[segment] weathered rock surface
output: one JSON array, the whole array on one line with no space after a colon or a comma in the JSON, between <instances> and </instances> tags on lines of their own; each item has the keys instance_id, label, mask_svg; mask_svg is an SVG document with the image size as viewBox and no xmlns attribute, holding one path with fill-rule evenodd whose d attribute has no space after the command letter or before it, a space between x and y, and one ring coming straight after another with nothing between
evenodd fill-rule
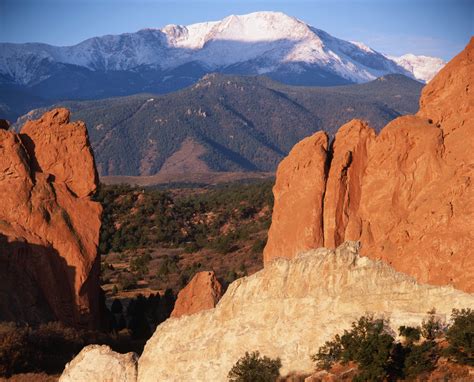
<instances>
[{"instance_id":1,"label":"weathered rock surface","mask_svg":"<svg viewBox=\"0 0 474 382\"><path fill-rule=\"evenodd\" d=\"M214 308L222 296L222 287L213 271L204 271L195 274L191 281L179 292L171 317L179 317L185 315L190 315L205 310Z\"/></svg>"},{"instance_id":2,"label":"weathered rock surface","mask_svg":"<svg viewBox=\"0 0 474 382\"><path fill-rule=\"evenodd\" d=\"M99 321L99 261L96 250L99 237L101 206L90 198L96 189L98 182L93 156L88 140L86 126L81 122L69 123L69 112L65 109L56 109L43 115L41 119L26 123L20 134L0 129L0 320L34 323L51 320L59 320L69 325L96 327Z\"/></svg>"},{"instance_id":3,"label":"weathered rock surface","mask_svg":"<svg viewBox=\"0 0 474 382\"><path fill-rule=\"evenodd\" d=\"M328 144L328 138L325 132L318 132L312 136L304 139L294 146L289 155L280 163L274 188L275 206L271 220L279 223L271 225L270 236L264 254L264 261L267 262L276 257L293 257L296 253L323 246L322 208L324 196L324 187L326 180L326 167Z\"/></svg>"},{"instance_id":4,"label":"weathered rock surface","mask_svg":"<svg viewBox=\"0 0 474 382\"><path fill-rule=\"evenodd\" d=\"M58 382L84 382L88 381L101 382L135 382L137 377L137 366L138 356L134 353L119 354L113 351L108 346L90 345L83 349L71 362L67 364Z\"/></svg>"},{"instance_id":5,"label":"weathered rock surface","mask_svg":"<svg viewBox=\"0 0 474 382\"><path fill-rule=\"evenodd\" d=\"M474 292L474 257L471 252L474 245L474 194L472 184L474 177L474 97L472 93L474 70L474 38L462 53L453 59L424 89L420 102L420 110L417 115L401 117L388 124L378 135L362 121L354 120L341 127L326 155L320 155L325 146L310 146L307 142L324 141L325 137L318 133L296 145L287 158L280 164L274 189L275 205L268 243L264 251L265 265L277 257L294 257L300 252L321 245L332 248L347 240L361 240L363 245L361 254L376 259L383 259L397 270L413 276L420 282L438 285L451 285L469 292Z\"/></svg>"},{"instance_id":6,"label":"weathered rock surface","mask_svg":"<svg viewBox=\"0 0 474 382\"><path fill-rule=\"evenodd\" d=\"M389 318L392 327L420 324L427 311L434 307L442 317L449 317L452 308L473 307L474 296L448 287L440 287L418 284L413 278L397 272L381 261L376 261L358 255L358 243L345 243L335 251L322 248L302 254L293 259L276 259L261 271L232 283L216 308L180 318L171 318L159 326L153 336L147 343L139 362L138 381L225 381L227 373L235 362L247 351L257 350L270 357L281 357L283 365L282 374L292 371L309 372L314 369L310 357L322 343L341 331L362 315L372 312Z\"/></svg>"}]
</instances>

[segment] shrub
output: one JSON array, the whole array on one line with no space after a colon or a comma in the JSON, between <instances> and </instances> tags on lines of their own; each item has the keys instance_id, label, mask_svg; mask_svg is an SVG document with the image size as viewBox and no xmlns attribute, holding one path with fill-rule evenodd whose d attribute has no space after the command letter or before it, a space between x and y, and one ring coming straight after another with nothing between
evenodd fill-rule
<instances>
[{"instance_id":1,"label":"shrub","mask_svg":"<svg viewBox=\"0 0 474 382\"><path fill-rule=\"evenodd\" d=\"M33 349L35 354L34 361L36 368L49 373L55 373L60 372L65 364L75 356L80 350L84 346L84 342L79 331L72 328L69 328L58 322L50 322L39 326L36 330L31 332L29 338L29 347Z\"/></svg>"},{"instance_id":2,"label":"shrub","mask_svg":"<svg viewBox=\"0 0 474 382\"><path fill-rule=\"evenodd\" d=\"M15 373L21 372L30 366L30 357L31 359L30 351L24 351L27 349L28 337L28 328L17 328L15 324L11 324L9 325L3 324L0 334L0 376L4 376L8 377Z\"/></svg>"},{"instance_id":3,"label":"shrub","mask_svg":"<svg viewBox=\"0 0 474 382\"><path fill-rule=\"evenodd\" d=\"M441 335L443 331L443 324L441 320L436 315L436 311L434 308L427 312L428 316L427 318L423 320L421 328L421 333L424 338L428 340L433 340Z\"/></svg>"},{"instance_id":4,"label":"shrub","mask_svg":"<svg viewBox=\"0 0 474 382\"><path fill-rule=\"evenodd\" d=\"M413 328L415 327L405 326L401 326L399 329L399 335L405 337L407 343L410 344L420 340L421 333L421 329L419 327Z\"/></svg>"},{"instance_id":5,"label":"shrub","mask_svg":"<svg viewBox=\"0 0 474 382\"><path fill-rule=\"evenodd\" d=\"M323 346L319 348L318 353L311 356L312 361L315 362L317 367L321 369L328 370L331 368L334 363L341 360L342 350L342 346L340 336L336 335L334 341L327 341Z\"/></svg>"},{"instance_id":6,"label":"shrub","mask_svg":"<svg viewBox=\"0 0 474 382\"><path fill-rule=\"evenodd\" d=\"M148 273L148 265L151 259L151 255L147 253L139 256L133 257L130 260L130 268L132 271L137 273L142 276Z\"/></svg>"},{"instance_id":7,"label":"shrub","mask_svg":"<svg viewBox=\"0 0 474 382\"><path fill-rule=\"evenodd\" d=\"M335 361L341 361L345 363L351 361L356 362L359 368L359 372L355 379L361 381L377 381L386 378L392 368L390 361L392 352L394 348L394 339L388 332L387 322L383 319L376 319L369 316L367 317L361 317L358 321L353 323L350 331L345 330L342 336L336 335L333 341L326 342L318 351L319 352L311 357L318 367L329 369Z\"/></svg>"},{"instance_id":8,"label":"shrub","mask_svg":"<svg viewBox=\"0 0 474 382\"><path fill-rule=\"evenodd\" d=\"M136 276L130 273L128 273L122 272L124 273L120 273L117 280L122 290L128 290L132 289L136 287L138 281Z\"/></svg>"},{"instance_id":9,"label":"shrub","mask_svg":"<svg viewBox=\"0 0 474 382\"><path fill-rule=\"evenodd\" d=\"M280 358L272 359L265 356L261 357L259 351L255 351L251 353L246 352L244 357L240 358L228 373L228 379L232 382L275 382L279 375L279 370L282 366Z\"/></svg>"},{"instance_id":10,"label":"shrub","mask_svg":"<svg viewBox=\"0 0 474 382\"><path fill-rule=\"evenodd\" d=\"M409 344L404 350L403 375L409 379L413 379L422 373L428 372L434 369L435 363L438 357L436 353L436 344L432 341L425 341L419 345Z\"/></svg>"},{"instance_id":11,"label":"shrub","mask_svg":"<svg viewBox=\"0 0 474 382\"><path fill-rule=\"evenodd\" d=\"M100 333L80 330L68 327L58 322L51 322L40 325L36 328L11 324L0 324L0 377L14 374L41 371L51 374L56 374L61 372L66 364L79 352L81 348L90 343L95 343L99 344L110 343L106 335Z\"/></svg>"},{"instance_id":12,"label":"shrub","mask_svg":"<svg viewBox=\"0 0 474 382\"><path fill-rule=\"evenodd\" d=\"M235 238L233 233L229 233L229 234L219 236L213 241L212 246L213 249L220 253L225 254L229 253L237 249L237 247L235 243Z\"/></svg>"},{"instance_id":13,"label":"shrub","mask_svg":"<svg viewBox=\"0 0 474 382\"><path fill-rule=\"evenodd\" d=\"M447 355L457 363L474 366L474 310L468 309L464 309L460 310L454 309L451 316L452 325L448 329L446 336L449 344L446 350Z\"/></svg>"}]
</instances>

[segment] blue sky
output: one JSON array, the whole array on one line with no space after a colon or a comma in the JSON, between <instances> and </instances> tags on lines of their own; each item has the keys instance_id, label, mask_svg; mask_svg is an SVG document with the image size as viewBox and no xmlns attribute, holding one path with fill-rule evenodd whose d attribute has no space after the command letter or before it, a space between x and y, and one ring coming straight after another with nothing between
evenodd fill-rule
<instances>
[{"instance_id":1,"label":"blue sky","mask_svg":"<svg viewBox=\"0 0 474 382\"><path fill-rule=\"evenodd\" d=\"M474 0L267 0L206 0L67 0L0 0L0 42L43 42L55 45L71 45L93 36L131 32L148 27L161 27L169 23L182 24L221 19L231 14L242 14L263 10L281 11L298 18L337 37L349 40L361 41L381 52L396 55L408 53L431 55L449 60L463 48L474 33Z\"/></svg>"}]
</instances>

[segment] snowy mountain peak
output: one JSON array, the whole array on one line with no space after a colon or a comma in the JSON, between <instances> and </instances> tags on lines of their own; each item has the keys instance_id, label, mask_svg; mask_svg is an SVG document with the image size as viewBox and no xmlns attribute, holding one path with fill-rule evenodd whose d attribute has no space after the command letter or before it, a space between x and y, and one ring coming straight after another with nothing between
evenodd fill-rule
<instances>
[{"instance_id":1,"label":"snowy mountain peak","mask_svg":"<svg viewBox=\"0 0 474 382\"><path fill-rule=\"evenodd\" d=\"M362 50L369 53L375 53L375 51L366 45L361 42L355 41L351 41L349 42L353 44Z\"/></svg>"},{"instance_id":2,"label":"snowy mountain peak","mask_svg":"<svg viewBox=\"0 0 474 382\"><path fill-rule=\"evenodd\" d=\"M292 40L294 41L303 39L311 35L311 31L308 25L295 18L280 12L256 12L245 15L233 15L226 18L214 28L214 38L224 40L251 42L258 42L284 40Z\"/></svg>"},{"instance_id":3,"label":"snowy mountain peak","mask_svg":"<svg viewBox=\"0 0 474 382\"><path fill-rule=\"evenodd\" d=\"M399 57L387 56L394 61L399 65L407 70L412 73L417 80L425 82L429 82L441 69L446 63L446 62L439 58L427 56L420 55L418 56L410 53Z\"/></svg>"},{"instance_id":4,"label":"snowy mountain peak","mask_svg":"<svg viewBox=\"0 0 474 382\"><path fill-rule=\"evenodd\" d=\"M69 70L76 71L78 67L92 71L108 73L117 71L135 73L145 70L157 70L166 82L176 74L162 74L166 72L178 71L185 82L199 74L211 71L240 74L266 74L284 82L313 85L318 84L330 85L369 81L388 73L399 73L423 80L430 78L444 63L436 58L404 56L400 58L389 58L359 42L349 42L336 38L297 19L280 12L265 11L241 15L231 15L222 20L187 25L168 25L160 29L144 29L137 32L91 38L73 46L57 47L44 44L0 44L0 80L31 86L39 83L55 75L59 71ZM184 73L189 69L193 73Z\"/></svg>"}]
</instances>

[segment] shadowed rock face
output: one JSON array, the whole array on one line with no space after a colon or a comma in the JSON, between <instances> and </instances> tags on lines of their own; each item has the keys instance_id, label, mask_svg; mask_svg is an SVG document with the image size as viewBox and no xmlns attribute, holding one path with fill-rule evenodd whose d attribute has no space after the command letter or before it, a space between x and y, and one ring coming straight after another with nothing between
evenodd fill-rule
<instances>
[{"instance_id":1,"label":"shadowed rock face","mask_svg":"<svg viewBox=\"0 0 474 382\"><path fill-rule=\"evenodd\" d=\"M188 284L179 293L171 317L179 317L183 315L190 315L200 311L214 308L222 296L222 288L213 271L204 271L196 274Z\"/></svg>"},{"instance_id":2,"label":"shadowed rock face","mask_svg":"<svg viewBox=\"0 0 474 382\"><path fill-rule=\"evenodd\" d=\"M471 254L474 243L472 220L474 213L474 194L472 186L474 175L474 97L472 93L474 70L474 39L466 49L455 58L424 88L420 102L420 110L416 115L397 118L386 126L378 136L365 122L354 120L341 127L329 149L325 137L318 133L300 142L280 164L274 189L275 205L268 243L264 251L265 265L277 257L290 257L321 244L332 249L346 240L360 240L362 244L361 254L376 259L383 259L397 270L413 276L420 282L441 285L450 284L465 291L474 292L474 258Z\"/></svg>"},{"instance_id":3,"label":"shadowed rock face","mask_svg":"<svg viewBox=\"0 0 474 382\"><path fill-rule=\"evenodd\" d=\"M0 319L33 323L59 319L69 325L95 327L99 324L99 261L96 250L99 236L101 208L100 204L92 201L91 196L96 190L98 180L93 156L89 143L85 125L81 122L69 123L69 112L65 109L55 109L38 120L26 123L19 134L6 130L0 130Z\"/></svg>"}]
</instances>

